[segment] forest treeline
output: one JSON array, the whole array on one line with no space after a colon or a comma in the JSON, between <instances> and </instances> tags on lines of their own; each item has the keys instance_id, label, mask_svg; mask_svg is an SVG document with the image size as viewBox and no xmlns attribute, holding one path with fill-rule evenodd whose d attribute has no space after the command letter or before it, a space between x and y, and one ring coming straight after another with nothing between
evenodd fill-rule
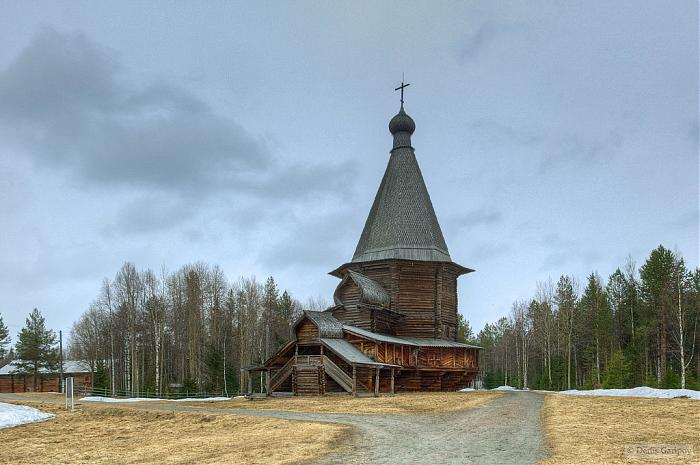
<instances>
[{"instance_id":1,"label":"forest treeline","mask_svg":"<svg viewBox=\"0 0 700 465\"><path fill-rule=\"evenodd\" d=\"M230 284L219 267L200 263L185 266L171 274L163 272L158 275L150 270L139 271L134 264L126 262L111 281L106 278L95 301L73 326L69 347L70 357L88 361L95 370L95 386L115 391L158 393L180 390L192 392L236 392L239 387L240 368L261 363L292 337L292 325L302 310L302 304L285 291L281 294L272 276L262 283L253 278L242 278ZM323 303L311 300L305 307L312 309L323 307Z\"/></svg>"},{"instance_id":2,"label":"forest treeline","mask_svg":"<svg viewBox=\"0 0 700 465\"><path fill-rule=\"evenodd\" d=\"M557 280L538 283L532 300L514 302L510 315L484 327L475 339L483 348L481 362L485 387L495 387L504 384L522 388L549 389L625 388L644 385L654 387L699 389L700 369L698 319L700 315L700 269L687 269L682 255L659 245L638 270L631 259L605 279L593 272L582 282L571 276L562 276Z\"/></svg>"},{"instance_id":3,"label":"forest treeline","mask_svg":"<svg viewBox=\"0 0 700 465\"><path fill-rule=\"evenodd\" d=\"M458 339L482 346L480 366L484 387L490 388L505 384L517 387L554 390L603 387L620 388L638 386L700 388L700 333L697 326L700 315L700 269L688 269L681 255L659 245L638 270L631 258L604 280L595 271L580 283L573 275L538 283L532 299L515 302L508 316L484 327L474 338L469 323L459 314ZM93 370L95 386L113 391L157 394L174 391L235 393L239 387L240 368L261 363L292 337L292 325L304 309L324 310L325 302L311 300L303 305L286 291L280 292L272 276L263 284L250 277L228 282L220 268L202 263L187 265L173 273L140 270L127 261L111 280L105 279L93 304L73 324L67 356L87 361ZM10 337L0 315L0 359L24 358L34 360L24 368L29 372L54 365L57 358L55 333L45 328L42 315L34 309L23 329L14 352L7 353Z\"/></svg>"}]
</instances>

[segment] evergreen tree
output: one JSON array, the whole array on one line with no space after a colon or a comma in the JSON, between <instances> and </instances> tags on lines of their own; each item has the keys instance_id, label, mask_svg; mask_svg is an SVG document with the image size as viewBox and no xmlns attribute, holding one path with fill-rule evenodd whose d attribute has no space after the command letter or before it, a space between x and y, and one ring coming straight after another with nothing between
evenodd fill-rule
<instances>
[{"instance_id":1,"label":"evergreen tree","mask_svg":"<svg viewBox=\"0 0 700 465\"><path fill-rule=\"evenodd\" d=\"M474 339L474 334L470 324L468 320L466 320L462 314L458 312L457 317L457 342L468 343L473 343Z\"/></svg>"},{"instance_id":2,"label":"evergreen tree","mask_svg":"<svg viewBox=\"0 0 700 465\"><path fill-rule=\"evenodd\" d=\"M661 383L666 374L669 355L669 336L671 320L671 314L674 302L673 287L676 264L676 258L672 252L661 245L651 252L650 256L640 270L642 293L646 309L645 322L648 327L648 332L654 339L651 344L647 341L649 346L656 349L656 373L657 383Z\"/></svg>"},{"instance_id":3,"label":"evergreen tree","mask_svg":"<svg viewBox=\"0 0 700 465\"><path fill-rule=\"evenodd\" d=\"M572 383L572 356L576 303L577 298L574 288L574 280L568 276L561 276L557 284L554 299L557 306L557 314L560 321L559 327L562 332L566 354L566 367L564 368L566 372L566 389L571 389Z\"/></svg>"},{"instance_id":4,"label":"evergreen tree","mask_svg":"<svg viewBox=\"0 0 700 465\"><path fill-rule=\"evenodd\" d=\"M263 291L262 300L263 308L264 348L264 359L267 360L276 350L277 346L275 342L276 337L275 330L277 326L276 322L278 314L278 303L279 293L274 279L271 275L266 282Z\"/></svg>"},{"instance_id":5,"label":"evergreen tree","mask_svg":"<svg viewBox=\"0 0 700 465\"><path fill-rule=\"evenodd\" d=\"M109 380L106 367L104 361L98 359L93 377L93 387L96 389L101 389L105 390L109 388Z\"/></svg>"},{"instance_id":6,"label":"evergreen tree","mask_svg":"<svg viewBox=\"0 0 700 465\"><path fill-rule=\"evenodd\" d=\"M606 374L603 386L608 389L612 388L621 389L631 387L632 373L629 364L625 358L624 354L620 351L615 351L612 355L606 371Z\"/></svg>"},{"instance_id":7,"label":"evergreen tree","mask_svg":"<svg viewBox=\"0 0 700 465\"><path fill-rule=\"evenodd\" d=\"M681 379L679 375L670 367L666 372L659 385L660 388L665 389L676 389L681 388Z\"/></svg>"},{"instance_id":8,"label":"evergreen tree","mask_svg":"<svg viewBox=\"0 0 700 465\"><path fill-rule=\"evenodd\" d=\"M10 341L9 331L7 327L4 323L0 313L0 362L7 355L7 351L6 347L9 345Z\"/></svg>"},{"instance_id":9,"label":"evergreen tree","mask_svg":"<svg viewBox=\"0 0 700 465\"><path fill-rule=\"evenodd\" d=\"M602 382L601 376L606 366L612 343L612 315L606 294L600 282L600 278L595 272L588 276L588 283L581 300L582 314L583 318L581 332L585 335L583 343L584 356L590 376L589 380L596 386L600 386Z\"/></svg>"},{"instance_id":10,"label":"evergreen tree","mask_svg":"<svg viewBox=\"0 0 700 465\"><path fill-rule=\"evenodd\" d=\"M39 371L43 369L53 372L58 370L59 364L59 355L56 347L57 339L54 331L46 328L45 323L45 319L41 314L38 309L35 308L26 320L26 325L20 332L16 348L16 354L19 360L15 362L19 372L30 373L34 375L34 388L36 391Z\"/></svg>"},{"instance_id":11,"label":"evergreen tree","mask_svg":"<svg viewBox=\"0 0 700 465\"><path fill-rule=\"evenodd\" d=\"M286 289L279 298L277 304L277 327L275 335L276 339L277 347L279 347L293 338L292 330L292 326L297 318L298 308L296 303Z\"/></svg>"}]
</instances>

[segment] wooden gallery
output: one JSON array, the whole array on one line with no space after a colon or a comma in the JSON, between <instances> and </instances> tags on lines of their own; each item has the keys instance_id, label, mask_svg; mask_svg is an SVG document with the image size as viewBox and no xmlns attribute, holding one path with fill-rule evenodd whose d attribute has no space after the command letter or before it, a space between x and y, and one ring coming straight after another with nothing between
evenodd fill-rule
<instances>
[{"instance_id":1,"label":"wooden gallery","mask_svg":"<svg viewBox=\"0 0 700 465\"><path fill-rule=\"evenodd\" d=\"M479 347L457 342L457 278L473 270L452 262L411 144L415 123L403 109L403 97L400 110L389 123L393 144L388 164L351 262L342 265L330 273L341 280L334 293L334 306L322 312L306 311L295 324L295 339L282 347L263 365L242 370L241 384L251 393L253 373L264 372L267 395L284 392L300 395L322 395L328 393L374 394L410 391L450 391L468 386L477 376Z\"/></svg>"}]
</instances>

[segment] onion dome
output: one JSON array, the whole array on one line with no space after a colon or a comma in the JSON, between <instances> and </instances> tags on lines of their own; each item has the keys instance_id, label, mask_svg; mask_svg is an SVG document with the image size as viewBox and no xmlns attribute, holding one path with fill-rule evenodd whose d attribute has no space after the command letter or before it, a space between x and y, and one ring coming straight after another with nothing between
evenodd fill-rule
<instances>
[{"instance_id":1,"label":"onion dome","mask_svg":"<svg viewBox=\"0 0 700 465\"><path fill-rule=\"evenodd\" d=\"M399 112L389 121L389 129L393 137L394 141L392 150L403 147L407 147L412 148L411 141L411 136L415 130L415 121L405 112L402 104Z\"/></svg>"},{"instance_id":2,"label":"onion dome","mask_svg":"<svg viewBox=\"0 0 700 465\"><path fill-rule=\"evenodd\" d=\"M389 129L392 135L393 135L399 132L408 132L411 136L415 130L415 123L413 119L404 111L403 105L402 105L398 114L393 117L390 121L389 125Z\"/></svg>"}]
</instances>

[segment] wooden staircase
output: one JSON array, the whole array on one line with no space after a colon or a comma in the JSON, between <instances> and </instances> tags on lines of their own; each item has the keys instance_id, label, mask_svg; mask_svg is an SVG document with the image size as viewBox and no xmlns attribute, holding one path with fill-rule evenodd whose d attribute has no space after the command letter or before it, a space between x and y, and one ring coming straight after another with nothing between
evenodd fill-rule
<instances>
[{"instance_id":1,"label":"wooden staircase","mask_svg":"<svg viewBox=\"0 0 700 465\"><path fill-rule=\"evenodd\" d=\"M292 375L294 364L294 358L290 358L290 360L279 370L274 374L270 380L270 390L273 391L277 389L288 377Z\"/></svg>"},{"instance_id":2,"label":"wooden staircase","mask_svg":"<svg viewBox=\"0 0 700 465\"><path fill-rule=\"evenodd\" d=\"M317 395L326 393L326 374L332 379L344 390L348 393L352 392L352 377L325 355L299 355L292 358L282 367L274 373L270 380L270 391L273 392L291 376L293 392L298 395ZM358 388L364 385L358 381Z\"/></svg>"},{"instance_id":3,"label":"wooden staircase","mask_svg":"<svg viewBox=\"0 0 700 465\"><path fill-rule=\"evenodd\" d=\"M352 392L352 377L346 373L328 357L324 355L322 358L323 367L326 375L327 374L335 381L347 392Z\"/></svg>"}]
</instances>

